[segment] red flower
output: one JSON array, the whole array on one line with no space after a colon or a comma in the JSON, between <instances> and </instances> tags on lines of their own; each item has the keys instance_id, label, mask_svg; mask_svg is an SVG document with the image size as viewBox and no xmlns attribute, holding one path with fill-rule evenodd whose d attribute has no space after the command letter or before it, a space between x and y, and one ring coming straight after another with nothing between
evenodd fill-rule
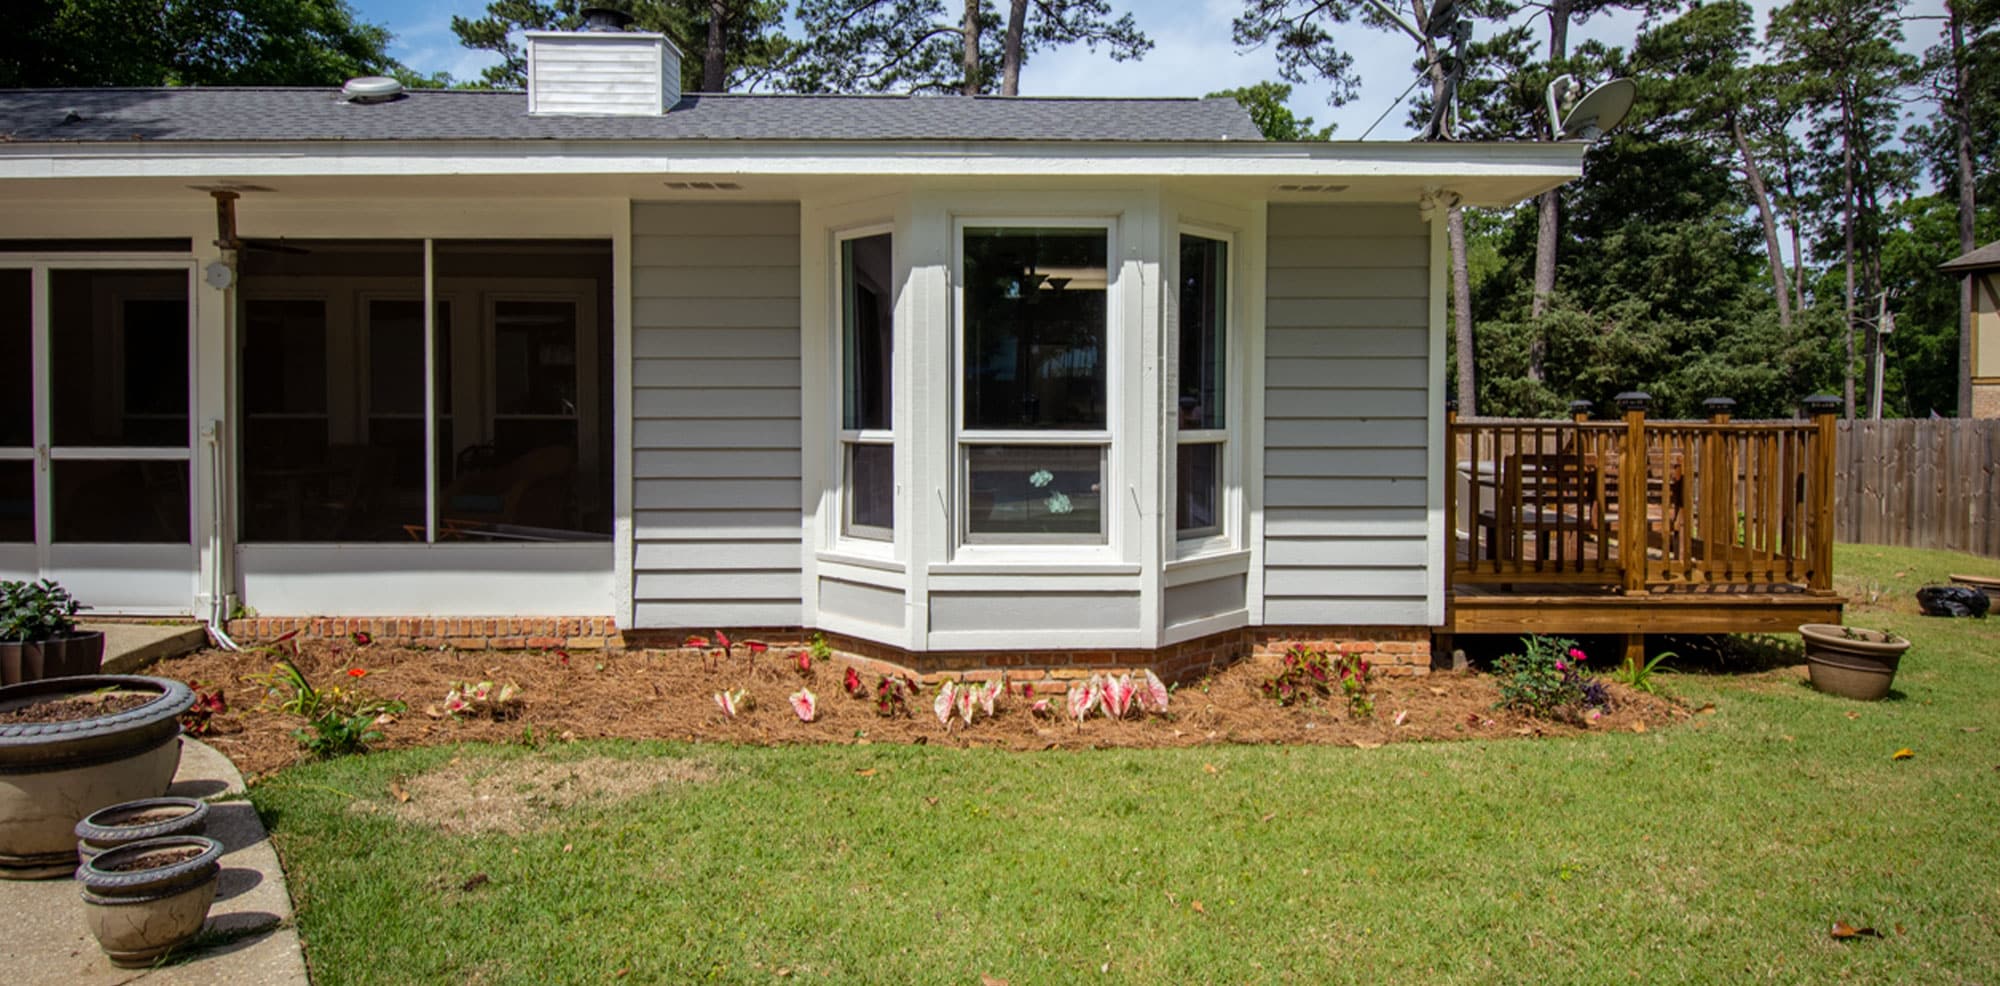
<instances>
[{"instance_id":1,"label":"red flower","mask_svg":"<svg viewBox=\"0 0 2000 986\"><path fill-rule=\"evenodd\" d=\"M1032 683L1023 683L1021 690L1021 694L1024 699L1032 700L1035 695L1035 690Z\"/></svg>"},{"instance_id":2,"label":"red flower","mask_svg":"<svg viewBox=\"0 0 2000 986\"><path fill-rule=\"evenodd\" d=\"M358 678L366 676L368 673L365 669L359 668L351 668L347 670L348 676Z\"/></svg>"},{"instance_id":3,"label":"red flower","mask_svg":"<svg viewBox=\"0 0 2000 986\"><path fill-rule=\"evenodd\" d=\"M810 652L802 651L797 656L797 662L799 670L803 673L811 671L811 659Z\"/></svg>"},{"instance_id":4,"label":"red flower","mask_svg":"<svg viewBox=\"0 0 2000 986\"><path fill-rule=\"evenodd\" d=\"M352 641L357 646L367 646L372 643L372 635L365 631L357 631L352 634Z\"/></svg>"},{"instance_id":5,"label":"red flower","mask_svg":"<svg viewBox=\"0 0 2000 986\"><path fill-rule=\"evenodd\" d=\"M850 694L857 697L864 694L861 677L852 666L845 670L844 681L845 690Z\"/></svg>"}]
</instances>

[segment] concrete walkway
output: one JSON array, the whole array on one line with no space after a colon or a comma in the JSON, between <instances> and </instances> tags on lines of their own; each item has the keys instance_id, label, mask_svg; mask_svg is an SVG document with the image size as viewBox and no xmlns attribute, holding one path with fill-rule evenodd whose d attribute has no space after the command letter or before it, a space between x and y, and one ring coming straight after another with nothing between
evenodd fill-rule
<instances>
[{"instance_id":1,"label":"concrete walkway","mask_svg":"<svg viewBox=\"0 0 2000 986\"><path fill-rule=\"evenodd\" d=\"M134 674L158 660L186 655L207 645L207 633L202 625L190 623L154 624L86 621L79 623L79 629L104 632L105 640L101 674Z\"/></svg>"},{"instance_id":2,"label":"concrete walkway","mask_svg":"<svg viewBox=\"0 0 2000 986\"><path fill-rule=\"evenodd\" d=\"M85 926L82 903L75 880L0 881L0 915L5 915L5 932L0 934L0 976L7 983L97 986L142 982L149 986L236 986L309 986L286 883L276 854L251 804L241 799L245 783L233 764L205 744L184 737L180 767L169 794L220 800L212 805L206 834L224 844L219 892L203 932L208 948L169 957L165 966L140 970L117 969L108 962Z\"/></svg>"}]
</instances>

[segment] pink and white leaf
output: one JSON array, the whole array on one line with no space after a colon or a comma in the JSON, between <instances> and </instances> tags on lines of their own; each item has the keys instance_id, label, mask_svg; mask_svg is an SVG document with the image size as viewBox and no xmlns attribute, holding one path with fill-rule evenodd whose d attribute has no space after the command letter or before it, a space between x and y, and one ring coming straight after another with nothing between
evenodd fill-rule
<instances>
[{"instance_id":1,"label":"pink and white leaf","mask_svg":"<svg viewBox=\"0 0 2000 986\"><path fill-rule=\"evenodd\" d=\"M1142 708L1157 714L1164 714L1167 710L1170 698L1170 692L1154 671L1149 668L1143 671L1139 700Z\"/></svg>"},{"instance_id":2,"label":"pink and white leaf","mask_svg":"<svg viewBox=\"0 0 2000 986\"><path fill-rule=\"evenodd\" d=\"M1040 699L1033 702L1030 707L1030 711L1032 715L1038 718L1046 718L1052 715L1048 699Z\"/></svg>"},{"instance_id":3,"label":"pink and white leaf","mask_svg":"<svg viewBox=\"0 0 2000 986\"><path fill-rule=\"evenodd\" d=\"M738 713L734 698L728 691L714 693L714 700L720 710L727 716L733 718Z\"/></svg>"},{"instance_id":4,"label":"pink and white leaf","mask_svg":"<svg viewBox=\"0 0 2000 986\"><path fill-rule=\"evenodd\" d=\"M1003 682L997 679L987 683L985 687L979 692L979 701L986 715L992 718L995 714L995 709L997 700L1005 689Z\"/></svg>"},{"instance_id":5,"label":"pink and white leaf","mask_svg":"<svg viewBox=\"0 0 2000 986\"><path fill-rule=\"evenodd\" d=\"M950 681L945 681L940 687L938 694L934 701L934 712L941 724L948 730L954 706L954 684Z\"/></svg>"},{"instance_id":6,"label":"pink and white leaf","mask_svg":"<svg viewBox=\"0 0 2000 986\"><path fill-rule=\"evenodd\" d=\"M811 723L816 718L817 706L816 696L808 689L804 688L788 697L792 707L802 722Z\"/></svg>"},{"instance_id":7,"label":"pink and white leaf","mask_svg":"<svg viewBox=\"0 0 2000 986\"><path fill-rule=\"evenodd\" d=\"M1102 681L1094 675L1090 681L1080 686L1070 688L1066 694L1069 715L1080 722L1096 709L1101 699Z\"/></svg>"},{"instance_id":8,"label":"pink and white leaf","mask_svg":"<svg viewBox=\"0 0 2000 986\"><path fill-rule=\"evenodd\" d=\"M1103 686L1103 707L1107 718L1121 719L1126 717L1137 694L1137 689L1128 673L1114 678L1106 679Z\"/></svg>"},{"instance_id":9,"label":"pink and white leaf","mask_svg":"<svg viewBox=\"0 0 2000 986\"><path fill-rule=\"evenodd\" d=\"M978 697L976 688L968 684L961 684L955 694L958 712L965 724L969 726L973 721Z\"/></svg>"}]
</instances>

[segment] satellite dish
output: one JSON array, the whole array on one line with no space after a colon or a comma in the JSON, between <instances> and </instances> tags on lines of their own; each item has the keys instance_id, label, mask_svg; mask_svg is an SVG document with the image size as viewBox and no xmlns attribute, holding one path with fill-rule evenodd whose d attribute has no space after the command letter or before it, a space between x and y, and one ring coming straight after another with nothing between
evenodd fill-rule
<instances>
[{"instance_id":1,"label":"satellite dish","mask_svg":"<svg viewBox=\"0 0 2000 986\"><path fill-rule=\"evenodd\" d=\"M1560 138L1594 140L1621 124L1632 108L1636 95L1636 85L1630 78L1617 78L1602 84L1583 97L1562 119L1558 131ZM1569 81L1568 88L1575 88L1575 82L1565 75L1556 82ZM1552 106L1556 98L1555 83L1551 84L1550 94Z\"/></svg>"}]
</instances>

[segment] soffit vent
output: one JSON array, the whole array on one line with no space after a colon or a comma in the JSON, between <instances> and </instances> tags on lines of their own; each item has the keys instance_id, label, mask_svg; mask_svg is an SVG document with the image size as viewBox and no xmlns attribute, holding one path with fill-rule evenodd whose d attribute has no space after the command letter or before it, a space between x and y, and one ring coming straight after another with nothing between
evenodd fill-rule
<instances>
[{"instance_id":1,"label":"soffit vent","mask_svg":"<svg viewBox=\"0 0 2000 986\"><path fill-rule=\"evenodd\" d=\"M738 182L724 181L667 181L662 184L667 188L672 190L725 191L739 191L742 187Z\"/></svg>"},{"instance_id":2,"label":"soffit vent","mask_svg":"<svg viewBox=\"0 0 2000 986\"><path fill-rule=\"evenodd\" d=\"M1301 184L1289 183L1276 186L1277 191L1295 193L1335 193L1347 190L1349 186L1340 184Z\"/></svg>"}]
</instances>

